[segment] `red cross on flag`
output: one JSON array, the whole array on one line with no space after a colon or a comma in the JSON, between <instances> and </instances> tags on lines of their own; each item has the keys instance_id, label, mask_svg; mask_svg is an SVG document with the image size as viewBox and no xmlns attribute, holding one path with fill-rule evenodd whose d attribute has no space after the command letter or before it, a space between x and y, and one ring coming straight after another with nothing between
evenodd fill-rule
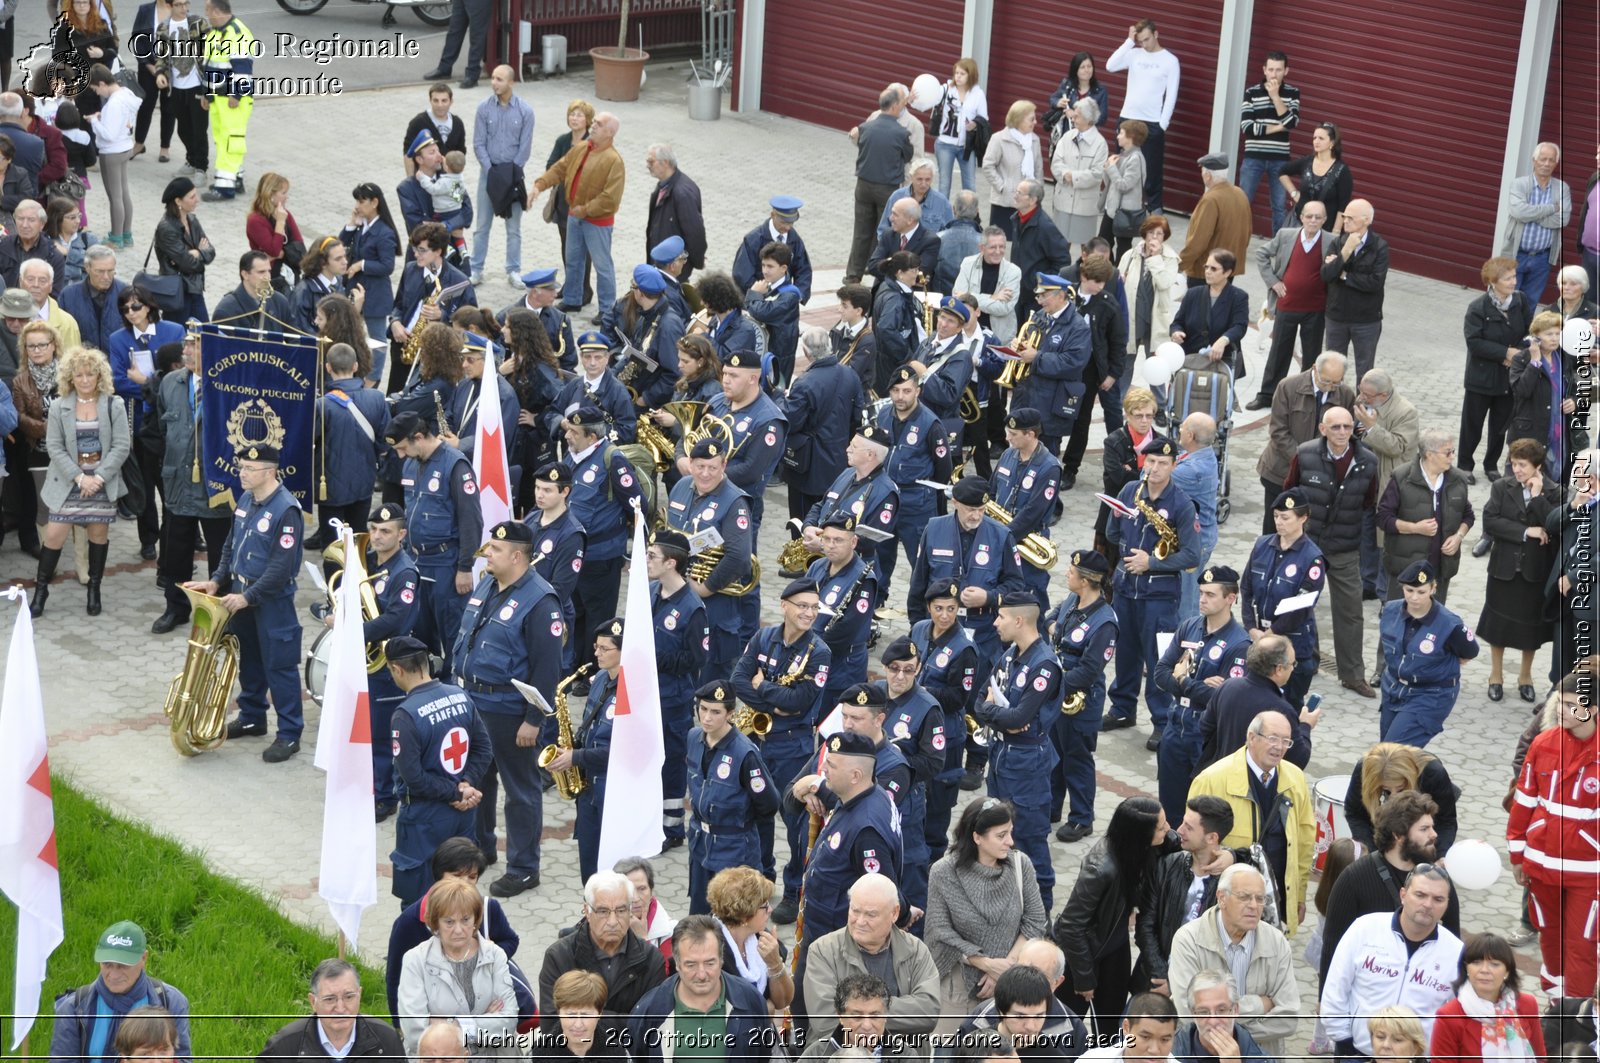
<instances>
[{"instance_id":1,"label":"red cross on flag","mask_svg":"<svg viewBox=\"0 0 1600 1063\"><path fill-rule=\"evenodd\" d=\"M482 541L487 542L495 526L512 518L511 487L506 457L507 445L498 385L500 378L493 355L487 355L480 388L473 455L473 472L479 489L478 494L482 519ZM474 578L482 577L486 560L479 558L474 565Z\"/></svg>"},{"instance_id":2,"label":"red cross on flag","mask_svg":"<svg viewBox=\"0 0 1600 1063\"><path fill-rule=\"evenodd\" d=\"M0 889L18 908L18 920L11 1051L23 1042L35 1020L49 956L63 940L63 921L43 702L30 613L19 587L9 595L19 603L0 700Z\"/></svg>"},{"instance_id":3,"label":"red cross on flag","mask_svg":"<svg viewBox=\"0 0 1600 1063\"><path fill-rule=\"evenodd\" d=\"M327 773L319 888L342 935L353 945L357 942L362 911L377 902L377 842L374 812L371 723L369 714L365 648L359 592L366 574L349 528L341 525L347 564L336 598L325 694L314 765Z\"/></svg>"},{"instance_id":4,"label":"red cross on flag","mask_svg":"<svg viewBox=\"0 0 1600 1063\"><path fill-rule=\"evenodd\" d=\"M661 771L665 756L652 613L646 562L645 518L636 510L619 677L607 771L613 789L603 807L597 866L607 869L626 856L651 856L662 851L664 837L662 818L663 794ZM626 783L626 799L621 799L624 779Z\"/></svg>"}]
</instances>

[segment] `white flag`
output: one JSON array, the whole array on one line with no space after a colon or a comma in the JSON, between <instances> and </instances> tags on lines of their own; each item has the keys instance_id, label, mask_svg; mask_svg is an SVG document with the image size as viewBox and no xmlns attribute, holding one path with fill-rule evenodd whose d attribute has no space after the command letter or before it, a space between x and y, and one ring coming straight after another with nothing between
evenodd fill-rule
<instances>
[{"instance_id":1,"label":"white flag","mask_svg":"<svg viewBox=\"0 0 1600 1063\"><path fill-rule=\"evenodd\" d=\"M482 542L487 542L494 527L502 522L512 519L511 487L506 455L508 449L498 389L499 375L491 354L486 353L477 414L473 460L473 471L479 495L482 524ZM474 578L481 578L486 561L479 557L474 566Z\"/></svg>"},{"instance_id":2,"label":"white flag","mask_svg":"<svg viewBox=\"0 0 1600 1063\"><path fill-rule=\"evenodd\" d=\"M603 808L596 867L609 868L626 856L651 856L661 851L665 841L660 810L664 804L661 771L664 759L663 732L646 554L645 519L636 512L620 669L607 771L613 790Z\"/></svg>"},{"instance_id":3,"label":"white flag","mask_svg":"<svg viewBox=\"0 0 1600 1063\"><path fill-rule=\"evenodd\" d=\"M372 741L360 593L362 569L350 529L341 528L347 561L346 578L340 581L335 607L335 618L322 713L314 764L327 774L318 895L327 901L334 920L352 947L357 943L362 910L377 903L377 849L372 758Z\"/></svg>"},{"instance_id":4,"label":"white flag","mask_svg":"<svg viewBox=\"0 0 1600 1063\"><path fill-rule=\"evenodd\" d=\"M63 940L63 922L44 711L31 617L19 587L8 595L19 602L0 701L0 889L18 908L18 919L11 1051L21 1044L34 1023L49 956Z\"/></svg>"}]
</instances>

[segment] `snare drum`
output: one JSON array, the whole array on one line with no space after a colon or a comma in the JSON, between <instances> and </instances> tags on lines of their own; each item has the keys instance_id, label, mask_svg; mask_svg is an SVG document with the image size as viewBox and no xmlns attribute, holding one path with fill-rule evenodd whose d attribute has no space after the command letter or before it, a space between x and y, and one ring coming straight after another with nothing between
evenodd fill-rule
<instances>
[{"instance_id":1,"label":"snare drum","mask_svg":"<svg viewBox=\"0 0 1600 1063\"><path fill-rule=\"evenodd\" d=\"M1319 873L1324 869L1328 849L1337 838L1352 836L1344 813L1345 797L1351 781L1350 774L1321 778L1313 788L1316 829L1314 867Z\"/></svg>"},{"instance_id":2,"label":"snare drum","mask_svg":"<svg viewBox=\"0 0 1600 1063\"><path fill-rule=\"evenodd\" d=\"M332 629L326 629L317 635L305 660L303 670L305 687L316 704L321 705L326 685L330 660L334 643L331 637L334 633Z\"/></svg>"}]
</instances>

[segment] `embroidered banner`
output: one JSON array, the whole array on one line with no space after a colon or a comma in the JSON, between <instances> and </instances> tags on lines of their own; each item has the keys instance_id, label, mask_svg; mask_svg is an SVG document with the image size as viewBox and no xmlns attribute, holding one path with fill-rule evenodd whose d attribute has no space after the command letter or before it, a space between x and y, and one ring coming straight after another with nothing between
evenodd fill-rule
<instances>
[{"instance_id":1,"label":"embroidered banner","mask_svg":"<svg viewBox=\"0 0 1600 1063\"><path fill-rule=\"evenodd\" d=\"M235 453L253 444L278 448L282 478L303 509L310 513L315 500L312 461L318 367L316 338L244 329L226 325L205 324L200 327L201 427L203 443L202 477L212 505L235 505L239 488Z\"/></svg>"}]
</instances>

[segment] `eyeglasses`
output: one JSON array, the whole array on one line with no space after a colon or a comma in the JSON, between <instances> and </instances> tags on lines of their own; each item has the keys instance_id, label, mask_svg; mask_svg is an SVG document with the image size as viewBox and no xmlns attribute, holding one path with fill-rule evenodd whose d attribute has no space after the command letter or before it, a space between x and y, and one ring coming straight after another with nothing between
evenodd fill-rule
<instances>
[{"instance_id":1,"label":"eyeglasses","mask_svg":"<svg viewBox=\"0 0 1600 1063\"><path fill-rule=\"evenodd\" d=\"M1193 1009L1192 1014L1198 1018L1228 1017L1237 1013L1237 1006L1231 1004L1226 1006L1215 1008L1199 1008Z\"/></svg>"},{"instance_id":2,"label":"eyeglasses","mask_svg":"<svg viewBox=\"0 0 1600 1063\"><path fill-rule=\"evenodd\" d=\"M891 665L886 667L886 671L891 675L904 676L914 676L918 670L915 665Z\"/></svg>"},{"instance_id":3,"label":"eyeglasses","mask_svg":"<svg viewBox=\"0 0 1600 1063\"><path fill-rule=\"evenodd\" d=\"M31 351L40 351L49 350L54 347L54 343L49 341L37 343L30 343L26 344L26 350Z\"/></svg>"},{"instance_id":4,"label":"eyeglasses","mask_svg":"<svg viewBox=\"0 0 1600 1063\"><path fill-rule=\"evenodd\" d=\"M1270 748L1287 750L1294 746L1293 738L1270 736L1257 732L1250 733Z\"/></svg>"},{"instance_id":5,"label":"eyeglasses","mask_svg":"<svg viewBox=\"0 0 1600 1063\"><path fill-rule=\"evenodd\" d=\"M329 994L317 997L317 1004L325 1008L330 1008L338 1004L350 1006L358 1004L361 998L361 993L357 991L352 991L341 994Z\"/></svg>"},{"instance_id":6,"label":"eyeglasses","mask_svg":"<svg viewBox=\"0 0 1600 1063\"><path fill-rule=\"evenodd\" d=\"M789 603L797 611L803 614L808 613L816 613L820 611L820 603L805 604L795 603Z\"/></svg>"},{"instance_id":7,"label":"eyeglasses","mask_svg":"<svg viewBox=\"0 0 1600 1063\"><path fill-rule=\"evenodd\" d=\"M610 918L630 918L632 913L631 907L621 907L611 908L589 907L589 913L603 920Z\"/></svg>"},{"instance_id":8,"label":"eyeglasses","mask_svg":"<svg viewBox=\"0 0 1600 1063\"><path fill-rule=\"evenodd\" d=\"M1255 905L1264 906L1267 899L1266 895L1262 893L1232 892L1228 895L1241 902L1248 905Z\"/></svg>"}]
</instances>

